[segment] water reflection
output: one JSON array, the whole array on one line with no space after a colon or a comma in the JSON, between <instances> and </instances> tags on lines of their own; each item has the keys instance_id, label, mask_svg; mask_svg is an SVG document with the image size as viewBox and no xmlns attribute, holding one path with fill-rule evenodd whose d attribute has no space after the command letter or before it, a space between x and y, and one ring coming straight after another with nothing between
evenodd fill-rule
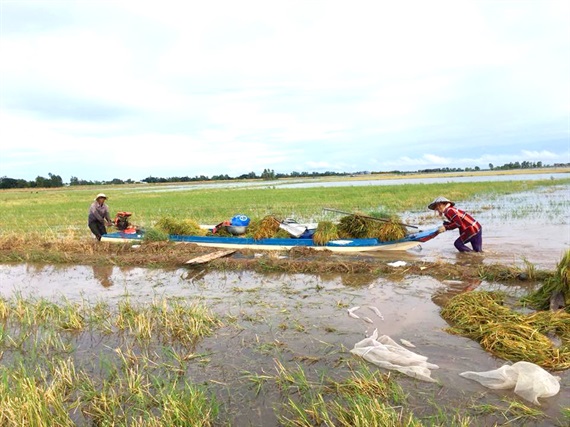
<instances>
[{"instance_id":1,"label":"water reflection","mask_svg":"<svg viewBox=\"0 0 570 427\"><path fill-rule=\"evenodd\" d=\"M340 274L341 282L345 287L360 288L367 286L369 286L379 279L376 274L366 274L362 273L360 274L354 273Z\"/></svg>"},{"instance_id":2,"label":"water reflection","mask_svg":"<svg viewBox=\"0 0 570 427\"><path fill-rule=\"evenodd\" d=\"M202 269L198 270L192 269L190 268L185 274L181 275L181 278L190 282L191 283L195 283L193 282L201 280L206 276L207 272L207 269Z\"/></svg>"},{"instance_id":3,"label":"water reflection","mask_svg":"<svg viewBox=\"0 0 570 427\"><path fill-rule=\"evenodd\" d=\"M478 279L474 279L466 281L446 281L442 282L445 286L435 290L430 299L439 307L444 307L448 302L452 298L459 294L471 291L477 288L482 284L482 280Z\"/></svg>"},{"instance_id":4,"label":"water reflection","mask_svg":"<svg viewBox=\"0 0 570 427\"><path fill-rule=\"evenodd\" d=\"M95 279L99 281L103 287L107 288L113 285L112 277L113 273L113 266L103 265L92 265L93 272Z\"/></svg>"},{"instance_id":5,"label":"water reflection","mask_svg":"<svg viewBox=\"0 0 570 427\"><path fill-rule=\"evenodd\" d=\"M410 178L388 179L359 180L357 181L334 181L312 182L285 184L279 185L279 188L302 188L325 187L341 187L364 186L375 186L392 185L413 184L454 183L477 182L519 181L543 180L548 179L564 179L570 177L570 173L558 173L554 174L533 174L511 175L493 175L471 176L454 176Z\"/></svg>"}]
</instances>

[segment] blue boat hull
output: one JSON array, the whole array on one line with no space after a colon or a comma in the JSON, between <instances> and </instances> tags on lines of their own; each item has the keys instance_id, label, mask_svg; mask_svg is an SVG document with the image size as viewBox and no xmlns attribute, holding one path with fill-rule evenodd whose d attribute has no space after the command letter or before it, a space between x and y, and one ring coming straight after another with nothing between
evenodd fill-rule
<instances>
[{"instance_id":1,"label":"blue boat hull","mask_svg":"<svg viewBox=\"0 0 570 427\"><path fill-rule=\"evenodd\" d=\"M417 246L421 243L430 240L438 234L438 228L411 234L400 240L389 242L382 242L375 238L359 239L341 239L329 241L326 245L316 245L311 238L270 238L257 240L249 237L194 236L182 235L170 235L169 240L179 243L190 243L202 246L218 248L273 250L287 250L297 247L308 247L317 250L327 250L335 252L359 252L393 250L407 250ZM143 240L143 235L127 234L117 232L104 235L101 241L116 242L135 242Z\"/></svg>"}]
</instances>

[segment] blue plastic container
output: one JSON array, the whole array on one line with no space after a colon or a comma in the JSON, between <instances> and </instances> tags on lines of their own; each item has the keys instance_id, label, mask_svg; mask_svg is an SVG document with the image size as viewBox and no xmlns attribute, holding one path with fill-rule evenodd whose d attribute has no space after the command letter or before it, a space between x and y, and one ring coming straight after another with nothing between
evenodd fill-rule
<instances>
[{"instance_id":1,"label":"blue plastic container","mask_svg":"<svg viewBox=\"0 0 570 427\"><path fill-rule=\"evenodd\" d=\"M241 214L239 214L234 216L231 220L231 225L233 226L244 227L248 226L250 222L250 218L245 215Z\"/></svg>"}]
</instances>

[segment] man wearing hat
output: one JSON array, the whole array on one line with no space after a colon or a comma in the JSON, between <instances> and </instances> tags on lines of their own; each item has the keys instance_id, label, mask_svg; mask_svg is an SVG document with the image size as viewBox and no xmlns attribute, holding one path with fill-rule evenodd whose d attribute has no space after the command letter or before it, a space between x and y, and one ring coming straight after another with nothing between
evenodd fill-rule
<instances>
[{"instance_id":1,"label":"man wearing hat","mask_svg":"<svg viewBox=\"0 0 570 427\"><path fill-rule=\"evenodd\" d=\"M91 205L89 210L88 221L88 225L91 231L100 242L101 236L107 233L106 225L112 225L112 221L110 217L108 207L105 203L107 197L104 193L99 193L96 197Z\"/></svg>"},{"instance_id":2,"label":"man wearing hat","mask_svg":"<svg viewBox=\"0 0 570 427\"><path fill-rule=\"evenodd\" d=\"M460 233L459 238L455 240L454 245L459 252L482 252L482 225L469 214L462 210L455 207L455 203L442 196L436 198L433 202L428 205L428 209L437 211L441 217L442 215L447 219L439 229L439 233L458 228ZM465 245L470 242L472 249Z\"/></svg>"}]
</instances>

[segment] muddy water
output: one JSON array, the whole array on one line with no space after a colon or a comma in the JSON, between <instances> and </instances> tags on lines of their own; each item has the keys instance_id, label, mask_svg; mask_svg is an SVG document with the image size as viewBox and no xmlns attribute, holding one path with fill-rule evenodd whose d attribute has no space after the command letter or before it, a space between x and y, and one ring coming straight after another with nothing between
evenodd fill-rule
<instances>
[{"instance_id":1,"label":"muddy water","mask_svg":"<svg viewBox=\"0 0 570 427\"><path fill-rule=\"evenodd\" d=\"M477 199L464 203L457 203L458 207L471 213L483 226L483 246L484 254L480 256L481 262L508 265L524 266L526 261L532 263L536 268L549 270L554 269L565 251L570 249L570 186L565 185L546 189L503 196L488 196L484 199ZM430 261L442 260L448 262L463 262L474 257L467 254L459 254L453 244L459 233L455 230L444 233L421 245L421 250L413 249L406 253L416 259L424 259ZM425 229L441 225L442 219L436 214L426 209L426 213L408 214L406 220L407 224L419 224Z\"/></svg>"},{"instance_id":2,"label":"muddy water","mask_svg":"<svg viewBox=\"0 0 570 427\"><path fill-rule=\"evenodd\" d=\"M278 424L272 408L278 398L274 391L256 396L247 382L243 380L243 372L276 375L274 358L294 363L309 358L316 362L305 366L306 371L326 370L334 376L334 368L340 360L354 357L347 351L375 329L397 341L404 339L416 345L413 351L428 357L428 361L440 367L431 374L438 382L433 384L410 379L402 375L396 378L410 393L410 409L420 413L426 411L425 396L429 396L438 406L467 407L473 399L478 403L500 404L502 397L517 398L511 391L491 391L458 375L465 371L488 371L502 366L505 362L488 355L476 342L444 332L447 323L439 316L440 306L449 298L469 287L505 291L514 296L519 296L529 291L523 286L506 287L490 283L443 282L427 277L407 277L399 283L365 276L263 275L251 272L204 272L197 269L154 270L137 268L75 266L65 267L23 265L2 265L0 269L0 296L9 297L15 294L53 299L65 298L72 300L117 302L127 296L133 301L148 302L154 298L173 297L201 301L223 318L226 325L212 337L203 340L196 352L209 354L210 362L196 367L192 374L193 381L211 381L224 408L223 413L231 425L272 426ZM542 408L550 417L560 417L561 407L567 407L570 400L570 371L561 372L561 392L556 396L543 400ZM346 309L361 306L355 312L361 319L350 318ZM549 420L541 420L537 425L558 425ZM384 318L376 315L368 306L376 306ZM481 419L481 426L494 422ZM366 316L374 323L363 321Z\"/></svg>"},{"instance_id":3,"label":"muddy water","mask_svg":"<svg viewBox=\"0 0 570 427\"><path fill-rule=\"evenodd\" d=\"M441 407L458 408L487 403L505 407L503 398L517 399L512 391L492 391L458 375L465 371L485 371L498 368L506 362L484 352L476 342L444 332L447 323L439 316L440 306L451 296L474 287L484 290L502 290L516 298L529 292L523 281L517 286L507 287L491 283L441 282L429 277L407 277L399 283L364 275L263 275L250 272L204 272L200 268L165 270L103 266L41 266L22 264L18 265L0 265L0 295L6 298L16 294L54 299L118 302L127 296L133 301L149 302L154 298L171 297L202 301L225 320L225 326L201 343L195 352L208 354L209 362L195 365L191 373L192 381L209 381L223 405L222 418L234 426L272 426L278 423L272 407L281 399L273 388L257 396L243 376L244 372L275 375L275 358L292 364L310 359L312 363L303 365L306 371L335 373L344 360L354 357L347 351L375 329L397 341L404 339L416 345L413 351L428 357L428 361L439 366L431 375L439 382L432 384L397 375L398 380L410 395L409 409L420 415L434 410L425 401L430 400ZM420 260L468 264L495 263L524 266L525 260L542 269L554 269L564 251L570 248L569 186L561 186L554 189L472 201L462 206L482 222L484 229L484 254L457 254L453 244L458 232L447 232L409 252L368 255L380 263L395 261L416 262ZM570 401L570 371L555 373L562 378L559 395L543 400L540 408L550 417L526 425L564 425L553 421ZM441 219L427 211L408 215L405 222L426 227L441 224ZM486 426L505 422L505 418L479 417L476 425ZM361 306L355 312L361 319L348 316L347 308ZM368 306L378 307L384 318L378 317ZM371 319L373 323L364 322L363 317Z\"/></svg>"}]
</instances>

